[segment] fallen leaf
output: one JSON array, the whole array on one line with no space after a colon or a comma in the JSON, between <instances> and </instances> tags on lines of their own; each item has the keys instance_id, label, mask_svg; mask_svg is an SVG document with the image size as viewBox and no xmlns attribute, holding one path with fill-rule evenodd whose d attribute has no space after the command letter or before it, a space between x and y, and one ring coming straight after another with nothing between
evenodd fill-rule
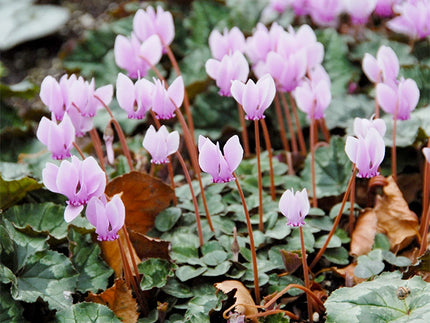
<instances>
[{"instance_id":1,"label":"fallen leaf","mask_svg":"<svg viewBox=\"0 0 430 323\"><path fill-rule=\"evenodd\" d=\"M139 315L137 311L137 304L135 299L133 298L131 290L128 288L124 280L120 279L116 279L114 285L110 288L103 292L99 294L95 294L91 292L87 297L85 301L102 304L108 306L115 314L119 318L126 323L132 323L137 322Z\"/></svg>"},{"instance_id":2,"label":"fallen leaf","mask_svg":"<svg viewBox=\"0 0 430 323\"><path fill-rule=\"evenodd\" d=\"M136 232L132 230L128 230L130 239L137 253L138 257L142 259L145 258L160 258L170 260L170 256L169 254L171 247L171 242L163 240L149 237L143 234Z\"/></svg>"},{"instance_id":3,"label":"fallen leaf","mask_svg":"<svg viewBox=\"0 0 430 323\"><path fill-rule=\"evenodd\" d=\"M366 255L371 251L373 246L377 228L377 217L374 210L375 209L367 208L360 215L357 221L353 232L351 236L350 251L350 255L357 257L361 255Z\"/></svg>"},{"instance_id":4,"label":"fallen leaf","mask_svg":"<svg viewBox=\"0 0 430 323\"><path fill-rule=\"evenodd\" d=\"M106 262L115 272L115 277L122 277L123 266L119 247L117 239L114 241L100 241L99 243L102 253L102 257ZM141 260L138 256L132 244L132 247L131 254L127 250L128 250L127 246L127 242L124 235L123 229L121 229L118 234L119 234L119 239L123 247L126 251L126 254L128 262L134 275L137 275L132 265L132 260L131 255L133 255L136 264L140 264Z\"/></svg>"},{"instance_id":5,"label":"fallen leaf","mask_svg":"<svg viewBox=\"0 0 430 323\"><path fill-rule=\"evenodd\" d=\"M121 198L125 206L126 212L126 217L125 222L128 229L144 234L154 227L155 217L163 210L169 206L174 198L174 192L171 187L160 180L147 174L135 171L123 175L115 178L107 185L105 192L108 196L112 196L116 194L122 193Z\"/></svg>"},{"instance_id":6,"label":"fallen leaf","mask_svg":"<svg viewBox=\"0 0 430 323\"><path fill-rule=\"evenodd\" d=\"M383 187L384 197L378 196L374 210L377 216L377 231L383 233L389 238L391 249L395 253L409 245L417 235L418 229L418 218L415 213L410 210L409 207L396 183L391 176L387 178L388 184Z\"/></svg>"},{"instance_id":7,"label":"fallen leaf","mask_svg":"<svg viewBox=\"0 0 430 323\"><path fill-rule=\"evenodd\" d=\"M347 287L351 287L360 283L366 280L366 279L361 278L357 277L354 275L354 271L357 265L357 263L352 263L347 266L342 268L332 267L333 271L345 279L345 286Z\"/></svg>"},{"instance_id":8,"label":"fallen leaf","mask_svg":"<svg viewBox=\"0 0 430 323\"><path fill-rule=\"evenodd\" d=\"M235 290L233 297L236 299L234 304L236 305L234 308L236 313L247 315L253 315L258 313L256 306L255 308L255 303L250 294L248 289L239 281L231 280L227 280L220 283L215 283L214 285L216 289L221 290L225 295Z\"/></svg>"}]
</instances>

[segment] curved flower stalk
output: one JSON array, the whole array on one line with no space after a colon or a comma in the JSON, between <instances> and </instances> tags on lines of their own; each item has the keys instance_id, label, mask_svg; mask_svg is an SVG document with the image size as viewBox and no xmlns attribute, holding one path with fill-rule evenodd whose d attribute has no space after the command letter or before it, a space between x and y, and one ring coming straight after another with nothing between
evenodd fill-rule
<instances>
[{"instance_id":1,"label":"curved flower stalk","mask_svg":"<svg viewBox=\"0 0 430 323\"><path fill-rule=\"evenodd\" d=\"M354 0L343 0L345 8L346 13L348 13L351 19L351 23L354 25L362 25L366 24L370 16L374 10L376 6L376 0L364 0L359 2Z\"/></svg>"},{"instance_id":2,"label":"curved flower stalk","mask_svg":"<svg viewBox=\"0 0 430 323\"><path fill-rule=\"evenodd\" d=\"M48 149L52 154L53 159L59 160L67 158L71 156L70 151L73 146L75 138L75 129L72 122L70 117L65 113L62 120L58 125L56 121L49 120L49 119L45 117L42 118L39 124L36 135L39 141L46 145Z\"/></svg>"},{"instance_id":3,"label":"curved flower stalk","mask_svg":"<svg viewBox=\"0 0 430 323\"><path fill-rule=\"evenodd\" d=\"M125 69L131 78L138 78L145 77L149 69L157 64L160 60L162 56L162 45L160 39L157 35L153 35L141 42L134 33L132 33L130 39L122 35L118 35L115 40L114 50L115 62L121 68Z\"/></svg>"},{"instance_id":4,"label":"curved flower stalk","mask_svg":"<svg viewBox=\"0 0 430 323\"><path fill-rule=\"evenodd\" d=\"M146 10L140 9L137 11L133 19L133 30L139 40L142 42L146 40L153 35L157 35L161 40L163 47L170 45L174 38L175 34L174 24L172 15L169 11L165 11L158 5L156 12L152 6L148 6Z\"/></svg>"},{"instance_id":5,"label":"curved flower stalk","mask_svg":"<svg viewBox=\"0 0 430 323\"><path fill-rule=\"evenodd\" d=\"M181 106L183 102L184 98L184 85L183 80L181 76L178 76L172 83L167 90L164 85L164 81L161 81L157 79L154 79L154 83L155 85L153 91L152 109L156 114L156 119L170 119L175 117L175 110Z\"/></svg>"},{"instance_id":6,"label":"curved flower stalk","mask_svg":"<svg viewBox=\"0 0 430 323\"><path fill-rule=\"evenodd\" d=\"M120 107L127 112L129 119L143 119L147 111L151 108L152 102L152 94L154 89L154 85L149 81L145 79L140 79L134 83L125 75L121 73L119 73L117 78L116 85L117 90L116 93L117 100Z\"/></svg>"},{"instance_id":7,"label":"curved flower stalk","mask_svg":"<svg viewBox=\"0 0 430 323\"><path fill-rule=\"evenodd\" d=\"M119 238L118 231L123 227L125 219L125 208L119 194L114 195L110 201L107 201L104 194L99 197L92 197L89 201L86 210L86 216L88 220L96 229L97 239L100 241L112 241Z\"/></svg>"},{"instance_id":8,"label":"curved flower stalk","mask_svg":"<svg viewBox=\"0 0 430 323\"><path fill-rule=\"evenodd\" d=\"M243 34L238 27L234 27L230 30L225 28L222 35L218 30L214 29L209 36L209 45L211 52L212 56L217 60L221 60L226 55L232 54L236 51L243 53L245 49L245 38Z\"/></svg>"},{"instance_id":9,"label":"curved flower stalk","mask_svg":"<svg viewBox=\"0 0 430 323\"><path fill-rule=\"evenodd\" d=\"M233 80L237 80L245 82L248 77L249 71L249 67L248 63L242 53L236 50L233 54L229 55L224 55L221 61L214 59L210 59L206 62L205 66L207 74L213 79L215 80L217 85L220 89L219 94L223 96L231 96L231 83Z\"/></svg>"},{"instance_id":10,"label":"curved flower stalk","mask_svg":"<svg viewBox=\"0 0 430 323\"><path fill-rule=\"evenodd\" d=\"M168 156L175 153L178 149L179 145L179 133L176 131L169 133L167 129L164 125L159 128L157 132L152 124L147 131L142 143L143 147L152 155L151 163L158 164L164 164L169 162Z\"/></svg>"},{"instance_id":11,"label":"curved flower stalk","mask_svg":"<svg viewBox=\"0 0 430 323\"><path fill-rule=\"evenodd\" d=\"M294 190L288 190L283 193L279 202L279 208L282 214L287 217L287 225L294 227L299 227L300 233L301 243L302 263L304 275L305 284L306 288L310 289L310 285L308 269L306 255L306 250L305 246L302 226L305 224L304 220L310 209L310 205L306 189L302 189L304 190L294 193ZM310 297L307 294L307 304L308 314L310 322L312 322L312 306Z\"/></svg>"},{"instance_id":12,"label":"curved flower stalk","mask_svg":"<svg viewBox=\"0 0 430 323\"><path fill-rule=\"evenodd\" d=\"M199 153L199 163L202 170L211 175L213 179L213 183L226 183L235 180L233 173L240 163L243 157L243 149L240 144L238 136L236 135L228 140L224 146L223 153L221 152L218 141L216 145L208 138L199 135L199 141L198 145Z\"/></svg>"},{"instance_id":13,"label":"curved flower stalk","mask_svg":"<svg viewBox=\"0 0 430 323\"><path fill-rule=\"evenodd\" d=\"M68 199L64 215L65 221L70 222L79 215L83 208L92 197L100 197L104 192L106 184L106 179L105 174L93 157L89 157L81 161L76 157L72 156L71 162L66 160L62 161L59 167L51 163L47 163L42 173L43 183L50 191L65 195Z\"/></svg>"},{"instance_id":14,"label":"curved flower stalk","mask_svg":"<svg viewBox=\"0 0 430 323\"><path fill-rule=\"evenodd\" d=\"M430 0L408 0L395 5L394 6L393 11L399 15L387 22L387 27L392 30L398 33L404 34L413 39L423 39L430 35Z\"/></svg>"}]
</instances>

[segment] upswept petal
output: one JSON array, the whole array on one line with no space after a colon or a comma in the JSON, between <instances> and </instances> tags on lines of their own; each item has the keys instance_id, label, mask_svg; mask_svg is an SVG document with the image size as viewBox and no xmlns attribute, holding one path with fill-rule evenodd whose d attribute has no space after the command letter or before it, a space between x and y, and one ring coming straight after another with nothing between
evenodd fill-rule
<instances>
[{"instance_id":1,"label":"upswept petal","mask_svg":"<svg viewBox=\"0 0 430 323\"><path fill-rule=\"evenodd\" d=\"M205 66L206 72L212 79L217 79L219 67L221 62L215 59L210 59L206 62Z\"/></svg>"},{"instance_id":2,"label":"upswept petal","mask_svg":"<svg viewBox=\"0 0 430 323\"><path fill-rule=\"evenodd\" d=\"M224 146L223 150L225 158L229 167L230 172L234 172L239 165L243 158L243 149L240 143L239 138L236 134L228 140Z\"/></svg>"},{"instance_id":3,"label":"upswept petal","mask_svg":"<svg viewBox=\"0 0 430 323\"><path fill-rule=\"evenodd\" d=\"M161 41L158 35L152 35L144 41L142 43L140 47L139 52L140 57L144 59L144 60L146 64L155 66L160 60L162 56L162 46Z\"/></svg>"},{"instance_id":4,"label":"upswept petal","mask_svg":"<svg viewBox=\"0 0 430 323\"><path fill-rule=\"evenodd\" d=\"M209 46L213 57L218 60L221 60L224 55L227 54L226 49L225 42L223 41L223 37L219 31L215 29L210 33L208 40Z\"/></svg>"},{"instance_id":5,"label":"upswept petal","mask_svg":"<svg viewBox=\"0 0 430 323\"><path fill-rule=\"evenodd\" d=\"M377 83L381 81L381 71L376 59L371 55L367 53L365 53L362 63L362 67L363 71L369 80L374 83Z\"/></svg>"},{"instance_id":6,"label":"upswept petal","mask_svg":"<svg viewBox=\"0 0 430 323\"><path fill-rule=\"evenodd\" d=\"M259 108L260 95L259 94L259 89L256 85L252 80L248 80L245 87L243 95L243 103L242 105L244 110L246 114L246 118L250 120L256 120L260 119L258 108Z\"/></svg>"},{"instance_id":7,"label":"upswept petal","mask_svg":"<svg viewBox=\"0 0 430 323\"><path fill-rule=\"evenodd\" d=\"M415 109L417 105L419 100L420 94L418 87L415 81L411 79L407 79L400 82L398 88L399 105L398 118L402 120L410 119L410 112Z\"/></svg>"},{"instance_id":8,"label":"upswept petal","mask_svg":"<svg viewBox=\"0 0 430 323\"><path fill-rule=\"evenodd\" d=\"M114 195L110 202L107 203L107 216L111 226L111 231L115 233L124 225L125 217L125 207L121 199L119 194L115 194L117 195Z\"/></svg>"},{"instance_id":9,"label":"upswept petal","mask_svg":"<svg viewBox=\"0 0 430 323\"><path fill-rule=\"evenodd\" d=\"M59 192L64 195L73 202L75 201L79 179L79 170L75 165L65 159L60 165L57 176L56 181L56 185ZM72 156L72 160L77 158L78 157Z\"/></svg>"},{"instance_id":10,"label":"upswept petal","mask_svg":"<svg viewBox=\"0 0 430 323\"><path fill-rule=\"evenodd\" d=\"M111 84L107 84L109 85L106 85L96 89L94 93L94 94L102 100L105 105L109 105L111 103L113 95L113 87ZM99 102L98 99L97 102Z\"/></svg>"},{"instance_id":11,"label":"upswept petal","mask_svg":"<svg viewBox=\"0 0 430 323\"><path fill-rule=\"evenodd\" d=\"M389 80L396 80L399 72L399 61L397 56L391 48L387 46L381 46L377 53L377 58L378 64L382 70L384 81L385 82Z\"/></svg>"},{"instance_id":12,"label":"upswept petal","mask_svg":"<svg viewBox=\"0 0 430 323\"><path fill-rule=\"evenodd\" d=\"M384 111L391 114L394 114L398 101L398 96L396 92L391 87L386 84L382 83L378 83L376 87L376 98L379 104Z\"/></svg>"},{"instance_id":13,"label":"upswept petal","mask_svg":"<svg viewBox=\"0 0 430 323\"><path fill-rule=\"evenodd\" d=\"M208 139L201 146L199 150L199 165L203 171L208 173L214 177L218 175L219 165L219 152L217 146Z\"/></svg>"},{"instance_id":14,"label":"upswept petal","mask_svg":"<svg viewBox=\"0 0 430 323\"><path fill-rule=\"evenodd\" d=\"M184 84L182 76L179 76L174 80L170 86L167 91L168 96L172 99L177 109L178 108L182 105L184 99L184 95L185 91Z\"/></svg>"},{"instance_id":15,"label":"upswept petal","mask_svg":"<svg viewBox=\"0 0 430 323\"><path fill-rule=\"evenodd\" d=\"M43 80L41 84L40 97L42 101L55 115L57 120L61 120L63 116L64 112L63 106L64 104L62 93L60 86L56 80L51 76L46 76Z\"/></svg>"},{"instance_id":16,"label":"upswept petal","mask_svg":"<svg viewBox=\"0 0 430 323\"><path fill-rule=\"evenodd\" d=\"M116 85L116 96L119 106L127 112L130 113L134 111L135 96L134 95L134 85L130 78L123 74L124 73L119 73L117 78Z\"/></svg>"},{"instance_id":17,"label":"upswept petal","mask_svg":"<svg viewBox=\"0 0 430 323\"><path fill-rule=\"evenodd\" d=\"M83 160L81 168L82 170L82 181L88 189L87 195L96 196L101 196L105 190L106 184L106 176L105 174L95 159L91 156Z\"/></svg>"},{"instance_id":18,"label":"upswept petal","mask_svg":"<svg viewBox=\"0 0 430 323\"><path fill-rule=\"evenodd\" d=\"M146 132L142 145L152 156L152 152L155 152L156 148L157 144L158 146L158 142L156 139L156 132L155 128L151 125L150 126Z\"/></svg>"},{"instance_id":19,"label":"upswept petal","mask_svg":"<svg viewBox=\"0 0 430 323\"><path fill-rule=\"evenodd\" d=\"M369 177L369 169L371 161L368 149L365 138L359 138L358 141L357 149L356 154L356 159L355 163L358 170L358 177L362 177L366 178Z\"/></svg>"},{"instance_id":20,"label":"upswept petal","mask_svg":"<svg viewBox=\"0 0 430 323\"><path fill-rule=\"evenodd\" d=\"M180 137L178 131L174 131L169 134L168 133L167 142L167 155L170 155L174 153L178 150L179 146Z\"/></svg>"},{"instance_id":21,"label":"upswept petal","mask_svg":"<svg viewBox=\"0 0 430 323\"><path fill-rule=\"evenodd\" d=\"M356 164L357 158L358 145L359 143L357 138L350 136L348 136L346 142L345 147L345 151L349 159L350 159L352 163Z\"/></svg>"},{"instance_id":22,"label":"upswept petal","mask_svg":"<svg viewBox=\"0 0 430 323\"><path fill-rule=\"evenodd\" d=\"M71 222L72 221L80 214L84 207L83 205L75 206L69 204L69 205L66 206L64 214L64 218L67 223Z\"/></svg>"},{"instance_id":23,"label":"upswept petal","mask_svg":"<svg viewBox=\"0 0 430 323\"><path fill-rule=\"evenodd\" d=\"M294 95L298 108L309 115L311 113L313 106L315 103L315 99L313 94L308 84L305 83L301 86L297 87L294 92Z\"/></svg>"},{"instance_id":24,"label":"upswept petal","mask_svg":"<svg viewBox=\"0 0 430 323\"><path fill-rule=\"evenodd\" d=\"M243 95L245 87L246 87L244 83L240 81L236 80L234 80L233 79L231 88L230 90L233 97L239 104L243 105Z\"/></svg>"},{"instance_id":25,"label":"upswept petal","mask_svg":"<svg viewBox=\"0 0 430 323\"><path fill-rule=\"evenodd\" d=\"M126 37L122 35L118 35L115 40L114 47L114 53L115 61L116 65L128 71L134 70L134 65L133 63L135 59L134 57L134 51L130 40Z\"/></svg>"},{"instance_id":26,"label":"upswept petal","mask_svg":"<svg viewBox=\"0 0 430 323\"><path fill-rule=\"evenodd\" d=\"M58 170L59 170L58 166L48 162L42 172L42 179L43 183L47 189L48 188L51 191L56 193L60 193L58 188L57 185L56 179L58 175Z\"/></svg>"},{"instance_id":27,"label":"upswept petal","mask_svg":"<svg viewBox=\"0 0 430 323\"><path fill-rule=\"evenodd\" d=\"M266 74L261 78L257 81L257 87L259 88L260 98L260 109L265 110L271 105L276 94L276 86L274 81L270 74Z\"/></svg>"}]
</instances>

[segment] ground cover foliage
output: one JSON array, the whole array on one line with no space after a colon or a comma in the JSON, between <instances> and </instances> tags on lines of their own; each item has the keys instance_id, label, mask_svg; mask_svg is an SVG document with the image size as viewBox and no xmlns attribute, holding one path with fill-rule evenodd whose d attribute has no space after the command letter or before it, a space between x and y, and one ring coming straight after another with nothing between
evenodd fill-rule
<instances>
[{"instance_id":1,"label":"ground cover foliage","mask_svg":"<svg viewBox=\"0 0 430 323\"><path fill-rule=\"evenodd\" d=\"M0 168L0 274L1 284L0 320L10 322L185 322L226 322L222 312L237 303L236 311L246 315L256 314L252 258L243 206L234 182L214 184L208 174L202 178L214 231L209 228L197 180L192 181L202 219L204 244L200 246L191 194L179 164L174 162L176 189L170 188L166 167L156 167L155 176L148 175L150 158L142 146L143 135L152 120L130 120L115 100L109 105L125 132L136 170L131 172L117 139L114 143L115 164L107 167L109 182L105 191L111 196L121 192L126 209L126 223L139 273L141 300L124 281L120 254L116 242L97 242L94 229L84 216L78 217L69 224L64 221L65 197L44 189L40 175L51 155L35 137L38 121L48 111L42 108L19 110L15 105L23 100L38 101L39 85L27 80L13 85L1 84L2 116L0 122L2 149ZM324 304L325 309L314 304L314 321L345 322L347 312L349 322L430 321L430 253L418 257L419 239L417 232L422 211L424 160L421 150L430 136L430 43L428 38L410 45L407 39L386 29L383 20L375 19L358 33L345 22L336 29L312 26L325 51L323 64L331 78L333 99L324 116L331 135L330 142L316 150L316 189L320 208L311 208L303 230L308 262L312 261L325 242L337 214L351 174L352 165L345 153L346 134L351 134L354 117L369 118L374 110L374 89L361 70L361 61L365 53L375 54L382 44L390 45L399 57L401 76L414 78L420 90L420 100L410 119L397 124L398 179L392 181L390 155L392 120L391 115L381 115L387 125L386 156L382 165L383 184L357 178L354 206L347 203L342 220L321 260L312 270L312 290ZM120 69L115 65L113 47L116 35L131 33L133 13L141 6L160 4L174 15L176 33L172 48L177 57L191 103L196 132L223 143L233 134L240 134L240 125L234 99L219 96L214 83L205 73L205 62L211 57L207 39L213 29L238 27L247 35L251 35L267 2L258 0L244 1L237 0L217 1L128 2L108 11L109 17L96 28L89 30L71 46L62 49L61 72L77 73L88 79L94 77L97 85L114 84ZM289 171L282 148L276 115L273 108L268 109L266 120L272 140L274 177L277 199L271 199L268 154L265 150L261 155L263 182L264 232L259 231L257 161L254 155L243 160L235 173L242 186L253 225L259 275L259 288L264 302L290 284L304 285L298 229L288 227L278 207L279 198L286 189L312 189L310 156L294 155L295 175ZM276 303L279 308L295 313L301 322L307 319L305 292L298 288L290 288ZM266 18L268 24L275 20L284 27L302 24L289 11ZM170 83L176 76L166 57L157 65ZM296 321L281 313L259 318L259 322L283 322ZM102 109L93 122L102 135L109 115ZM77 142L87 156L94 154L91 142L84 137ZM309 123L305 114L299 111L300 120L308 141ZM351 208L355 224L351 232L348 219ZM179 129L178 124L170 120L169 127ZM2 66L0 73L6 75L8 66Z\"/></svg>"}]
</instances>

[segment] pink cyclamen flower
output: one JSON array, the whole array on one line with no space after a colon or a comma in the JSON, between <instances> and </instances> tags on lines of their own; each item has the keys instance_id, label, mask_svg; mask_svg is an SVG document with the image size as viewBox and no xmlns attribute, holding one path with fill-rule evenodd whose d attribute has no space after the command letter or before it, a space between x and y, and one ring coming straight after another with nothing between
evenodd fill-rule
<instances>
[{"instance_id":1,"label":"pink cyclamen flower","mask_svg":"<svg viewBox=\"0 0 430 323\"><path fill-rule=\"evenodd\" d=\"M309 12L313 22L319 26L330 27L334 27L337 25L339 16L343 8L342 0L309 0Z\"/></svg>"},{"instance_id":2,"label":"pink cyclamen flower","mask_svg":"<svg viewBox=\"0 0 430 323\"><path fill-rule=\"evenodd\" d=\"M145 77L149 69L157 64L160 60L162 56L162 45L160 39L157 35L153 35L141 42L132 32L131 39L121 35L116 36L114 48L115 63L121 68L125 69L131 78L138 78Z\"/></svg>"},{"instance_id":3,"label":"pink cyclamen flower","mask_svg":"<svg viewBox=\"0 0 430 323\"><path fill-rule=\"evenodd\" d=\"M175 33L174 26L173 18L171 13L162 9L159 5L156 12L152 6L148 6L146 10L140 9L135 14L133 21L133 31L139 39L140 41L144 41L153 35L158 35L162 43L163 47L170 45L174 38Z\"/></svg>"},{"instance_id":4,"label":"pink cyclamen flower","mask_svg":"<svg viewBox=\"0 0 430 323\"><path fill-rule=\"evenodd\" d=\"M222 59L224 55L232 54L236 50L243 53L245 49L245 38L243 34L238 27L233 27L230 31L225 28L222 34L216 29L211 32L209 36L209 46L213 57L218 60Z\"/></svg>"},{"instance_id":5,"label":"pink cyclamen flower","mask_svg":"<svg viewBox=\"0 0 430 323\"><path fill-rule=\"evenodd\" d=\"M323 118L325 109L327 108L331 101L331 90L330 92L331 83L328 75L322 66L318 66L313 70L311 71L310 78L305 80L302 84L295 89L294 94L298 108L307 114L309 119L313 119L317 120Z\"/></svg>"},{"instance_id":6,"label":"pink cyclamen flower","mask_svg":"<svg viewBox=\"0 0 430 323\"><path fill-rule=\"evenodd\" d=\"M240 143L237 134L228 140L224 146L223 153L221 152L218 141L216 145L209 139L200 135L198 144L199 152L199 163L202 170L212 176L214 183L224 183L235 180L233 173L240 163L243 157L243 149Z\"/></svg>"},{"instance_id":7,"label":"pink cyclamen flower","mask_svg":"<svg viewBox=\"0 0 430 323\"><path fill-rule=\"evenodd\" d=\"M119 194L114 195L110 201L106 201L104 193L100 198L96 197L92 197L88 203L86 210L86 216L88 220L96 229L97 239L100 241L112 241L119 238L118 231L123 227L125 219L125 208Z\"/></svg>"},{"instance_id":8,"label":"pink cyclamen flower","mask_svg":"<svg viewBox=\"0 0 430 323\"><path fill-rule=\"evenodd\" d=\"M385 135L386 129L386 125L384 120L379 118L370 120L365 118L356 118L355 117L353 126L354 128L354 132L357 137L365 138L370 128L373 128L378 131L378 132L382 137Z\"/></svg>"},{"instance_id":9,"label":"pink cyclamen flower","mask_svg":"<svg viewBox=\"0 0 430 323\"><path fill-rule=\"evenodd\" d=\"M377 53L376 58L366 52L362 62L362 68L368 79L374 83L379 83L383 82L391 85L395 84L400 68L398 59L396 53L389 47L384 45L379 48Z\"/></svg>"},{"instance_id":10,"label":"pink cyclamen flower","mask_svg":"<svg viewBox=\"0 0 430 323\"><path fill-rule=\"evenodd\" d=\"M376 0L364 0L360 1L352 0L344 0L345 10L351 17L351 21L353 25L363 25L367 22L369 17L372 13L375 8L376 4Z\"/></svg>"},{"instance_id":11,"label":"pink cyclamen flower","mask_svg":"<svg viewBox=\"0 0 430 323\"><path fill-rule=\"evenodd\" d=\"M43 183L50 191L65 195L68 199L64 215L65 221L70 222L79 215L83 208L92 197L98 197L103 194L106 186L106 175L93 157L88 157L82 161L73 155L71 162L63 160L59 167L51 163L47 163L42 173Z\"/></svg>"},{"instance_id":12,"label":"pink cyclamen flower","mask_svg":"<svg viewBox=\"0 0 430 323\"><path fill-rule=\"evenodd\" d=\"M393 8L394 5L399 3L403 0L377 0L376 6L374 12L377 16L382 17L390 17L394 15Z\"/></svg>"},{"instance_id":13,"label":"pink cyclamen flower","mask_svg":"<svg viewBox=\"0 0 430 323\"><path fill-rule=\"evenodd\" d=\"M82 137L89 131L93 128L93 118L91 117L83 117L77 109L73 108L70 108L67 113L69 116L72 122L75 129L75 133L76 137Z\"/></svg>"},{"instance_id":14,"label":"pink cyclamen flower","mask_svg":"<svg viewBox=\"0 0 430 323\"><path fill-rule=\"evenodd\" d=\"M243 54L239 51L235 51L232 55L224 55L221 61L214 59L210 59L206 62L205 66L207 74L213 79L216 80L216 84L220 89L219 94L223 96L231 96L231 83L233 80L237 80L245 82L248 77L249 71L249 66Z\"/></svg>"},{"instance_id":15,"label":"pink cyclamen flower","mask_svg":"<svg viewBox=\"0 0 430 323\"><path fill-rule=\"evenodd\" d=\"M72 122L69 116L65 114L62 120L58 125L56 121L53 121L45 117L42 118L39 124L38 129L36 134L39 141L41 141L48 149L52 154L52 159L60 160L71 156L70 150L73 146L73 143L75 139L75 130Z\"/></svg>"},{"instance_id":16,"label":"pink cyclamen flower","mask_svg":"<svg viewBox=\"0 0 430 323\"><path fill-rule=\"evenodd\" d=\"M152 95L154 88L154 84L149 81L145 79L140 79L134 84L126 75L119 73L117 78L116 87L117 88L116 95L118 103L121 108L127 112L129 119L143 119L147 111L151 108L152 102Z\"/></svg>"},{"instance_id":17,"label":"pink cyclamen flower","mask_svg":"<svg viewBox=\"0 0 430 323\"><path fill-rule=\"evenodd\" d=\"M387 27L392 30L398 33L404 34L414 39L423 39L430 35L430 0L408 0L394 6L394 12L400 15L387 22Z\"/></svg>"},{"instance_id":18,"label":"pink cyclamen flower","mask_svg":"<svg viewBox=\"0 0 430 323\"><path fill-rule=\"evenodd\" d=\"M169 119L174 117L176 108L180 108L183 102L185 90L182 76L178 76L172 83L167 90L164 85L164 81L161 81L157 79L154 79L154 86L152 102L152 109L156 114L156 119Z\"/></svg>"},{"instance_id":19,"label":"pink cyclamen flower","mask_svg":"<svg viewBox=\"0 0 430 323\"><path fill-rule=\"evenodd\" d=\"M314 31L310 26L305 24L301 26L296 32L291 27L289 31L294 37L295 41L295 45L298 53L302 49L306 49L306 57L307 71L311 70L322 63L324 55L324 48L322 44L318 42Z\"/></svg>"},{"instance_id":20,"label":"pink cyclamen flower","mask_svg":"<svg viewBox=\"0 0 430 323\"><path fill-rule=\"evenodd\" d=\"M158 131L151 125L147 131L142 143L144 148L150 153L152 157L151 162L155 164L164 164L169 162L168 156L175 153L178 149L179 145L179 133L176 131L169 133L167 129L164 125L160 127Z\"/></svg>"},{"instance_id":21,"label":"pink cyclamen flower","mask_svg":"<svg viewBox=\"0 0 430 323\"><path fill-rule=\"evenodd\" d=\"M41 84L40 93L40 97L42 101L49 109L55 117L56 120L61 121L66 110L64 97L63 92L60 85L54 77L47 75L43 80Z\"/></svg>"},{"instance_id":22,"label":"pink cyclamen flower","mask_svg":"<svg viewBox=\"0 0 430 323\"><path fill-rule=\"evenodd\" d=\"M310 209L310 205L306 189L304 189L295 193L293 189L289 190L286 190L282 195L279 202L279 208L282 214L287 217L287 225L295 227L300 227L306 224L305 223L304 220Z\"/></svg>"},{"instance_id":23,"label":"pink cyclamen flower","mask_svg":"<svg viewBox=\"0 0 430 323\"><path fill-rule=\"evenodd\" d=\"M232 82L231 91L232 95L239 104L241 104L246 114L245 118L249 120L259 120L265 117L264 112L270 105L272 102L276 93L276 88L272 77L268 73L255 83L250 79L245 83L236 80Z\"/></svg>"},{"instance_id":24,"label":"pink cyclamen flower","mask_svg":"<svg viewBox=\"0 0 430 323\"><path fill-rule=\"evenodd\" d=\"M393 115L393 118L400 120L407 120L410 118L410 114L416 107L419 101L420 93L417 85L415 81L411 79L401 79L398 84L393 87L383 83L377 84L376 91L376 98L381 107L385 112Z\"/></svg>"},{"instance_id":25,"label":"pink cyclamen flower","mask_svg":"<svg viewBox=\"0 0 430 323\"><path fill-rule=\"evenodd\" d=\"M422 150L423 153L428 164L429 162L430 164L430 148L428 147L424 147Z\"/></svg>"},{"instance_id":26,"label":"pink cyclamen flower","mask_svg":"<svg viewBox=\"0 0 430 323\"><path fill-rule=\"evenodd\" d=\"M345 147L345 151L350 160L355 164L358 170L358 174L357 177L370 178L379 175L378 169L384 158L385 154L385 146L383 138L375 128L369 128L365 137L360 137L356 138L348 135Z\"/></svg>"}]
</instances>

